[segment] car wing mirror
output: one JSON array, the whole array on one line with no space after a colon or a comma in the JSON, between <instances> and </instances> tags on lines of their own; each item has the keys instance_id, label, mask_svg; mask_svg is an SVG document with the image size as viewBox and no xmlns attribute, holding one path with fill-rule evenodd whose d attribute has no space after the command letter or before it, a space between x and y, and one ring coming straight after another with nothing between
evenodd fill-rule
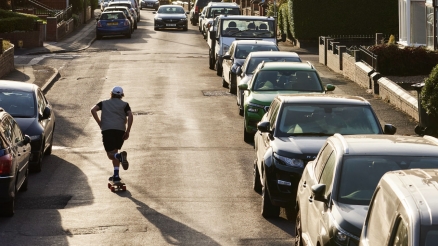
<instances>
[{"instance_id":1,"label":"car wing mirror","mask_svg":"<svg viewBox=\"0 0 438 246\"><path fill-rule=\"evenodd\" d=\"M326 87L326 91L334 91L336 87L335 86L331 84L327 84Z\"/></svg>"},{"instance_id":2,"label":"car wing mirror","mask_svg":"<svg viewBox=\"0 0 438 246\"><path fill-rule=\"evenodd\" d=\"M270 122L268 121L262 121L264 122L259 122L257 125L257 129L261 132L270 132Z\"/></svg>"},{"instance_id":3,"label":"car wing mirror","mask_svg":"<svg viewBox=\"0 0 438 246\"><path fill-rule=\"evenodd\" d=\"M390 135L394 135L396 132L397 128L391 124L385 124L384 127L384 133Z\"/></svg>"},{"instance_id":4,"label":"car wing mirror","mask_svg":"<svg viewBox=\"0 0 438 246\"><path fill-rule=\"evenodd\" d=\"M24 137L23 144L25 144L25 145L31 142L31 140L30 136L26 135Z\"/></svg>"},{"instance_id":5,"label":"car wing mirror","mask_svg":"<svg viewBox=\"0 0 438 246\"><path fill-rule=\"evenodd\" d=\"M241 90L247 90L248 88L248 84L241 84L237 86L239 87L238 88Z\"/></svg>"},{"instance_id":6,"label":"car wing mirror","mask_svg":"<svg viewBox=\"0 0 438 246\"><path fill-rule=\"evenodd\" d=\"M228 60L232 59L231 58L231 55L229 54L225 54L223 57L223 59Z\"/></svg>"},{"instance_id":7,"label":"car wing mirror","mask_svg":"<svg viewBox=\"0 0 438 246\"><path fill-rule=\"evenodd\" d=\"M243 75L242 74L242 70L241 66L238 66L236 69L236 74L239 76Z\"/></svg>"},{"instance_id":8,"label":"car wing mirror","mask_svg":"<svg viewBox=\"0 0 438 246\"><path fill-rule=\"evenodd\" d=\"M326 202L329 200L324 196L326 189L326 185L324 184L319 184L311 186L312 196L315 201L319 201L327 203Z\"/></svg>"},{"instance_id":9,"label":"car wing mirror","mask_svg":"<svg viewBox=\"0 0 438 246\"><path fill-rule=\"evenodd\" d=\"M44 110L42 115L42 119L48 119L51 115L51 109L48 107L47 106Z\"/></svg>"},{"instance_id":10,"label":"car wing mirror","mask_svg":"<svg viewBox=\"0 0 438 246\"><path fill-rule=\"evenodd\" d=\"M154 14L156 14L156 11L151 12Z\"/></svg>"}]
</instances>

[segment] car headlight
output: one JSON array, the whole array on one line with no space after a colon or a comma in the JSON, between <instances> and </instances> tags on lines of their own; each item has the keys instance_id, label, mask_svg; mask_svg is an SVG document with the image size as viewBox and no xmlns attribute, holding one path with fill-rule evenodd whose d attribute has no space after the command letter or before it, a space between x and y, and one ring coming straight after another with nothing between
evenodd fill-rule
<instances>
[{"instance_id":1,"label":"car headlight","mask_svg":"<svg viewBox=\"0 0 438 246\"><path fill-rule=\"evenodd\" d=\"M41 139L41 135L32 135L34 136L30 136L31 141L41 140L39 139Z\"/></svg>"},{"instance_id":2,"label":"car headlight","mask_svg":"<svg viewBox=\"0 0 438 246\"><path fill-rule=\"evenodd\" d=\"M229 48L229 45L223 44L222 48L223 46L223 50L222 54L226 54L224 53L228 52Z\"/></svg>"},{"instance_id":3,"label":"car headlight","mask_svg":"<svg viewBox=\"0 0 438 246\"><path fill-rule=\"evenodd\" d=\"M186 21L188 19L185 18L183 18L179 20L183 21Z\"/></svg>"},{"instance_id":4,"label":"car headlight","mask_svg":"<svg viewBox=\"0 0 438 246\"><path fill-rule=\"evenodd\" d=\"M249 103L248 106L248 112L257 113L259 109L263 109L264 107L265 106L256 104L252 103Z\"/></svg>"},{"instance_id":5,"label":"car headlight","mask_svg":"<svg viewBox=\"0 0 438 246\"><path fill-rule=\"evenodd\" d=\"M359 238L357 237L337 226L335 226L334 231L334 239L337 245L341 245L341 246L345 245L345 246L354 244L353 242L355 241L358 242L359 240ZM350 242L350 241L354 239L354 241L352 242Z\"/></svg>"},{"instance_id":6,"label":"car headlight","mask_svg":"<svg viewBox=\"0 0 438 246\"><path fill-rule=\"evenodd\" d=\"M279 155L275 153L274 154L274 159L280 164L292 167L299 168L304 168L304 164L303 160L294 158L290 158Z\"/></svg>"}]
</instances>

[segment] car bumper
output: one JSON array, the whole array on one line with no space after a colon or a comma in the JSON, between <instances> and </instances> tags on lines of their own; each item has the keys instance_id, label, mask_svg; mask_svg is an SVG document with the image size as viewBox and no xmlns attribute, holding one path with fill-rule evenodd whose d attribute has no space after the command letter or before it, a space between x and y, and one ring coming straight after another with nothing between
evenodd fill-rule
<instances>
[{"instance_id":1,"label":"car bumper","mask_svg":"<svg viewBox=\"0 0 438 246\"><path fill-rule=\"evenodd\" d=\"M284 166L280 164L275 164L270 167L266 169L266 176L267 184L271 201L274 205L284 207L295 203L297 193L298 185L302 175L303 168L296 168Z\"/></svg>"},{"instance_id":2,"label":"car bumper","mask_svg":"<svg viewBox=\"0 0 438 246\"><path fill-rule=\"evenodd\" d=\"M143 8L147 8L158 9L159 5L158 3L145 3L141 2L141 7Z\"/></svg>"},{"instance_id":3,"label":"car bumper","mask_svg":"<svg viewBox=\"0 0 438 246\"><path fill-rule=\"evenodd\" d=\"M15 179L13 176L9 176L7 177L0 177L0 203L7 202L11 201L13 198L12 196L14 188L13 183L14 185Z\"/></svg>"},{"instance_id":4,"label":"car bumper","mask_svg":"<svg viewBox=\"0 0 438 246\"><path fill-rule=\"evenodd\" d=\"M96 31L96 35L104 36L121 35L127 35L131 33L130 26L125 26L127 27L117 27L109 29L103 28L97 28Z\"/></svg>"},{"instance_id":5,"label":"car bumper","mask_svg":"<svg viewBox=\"0 0 438 246\"><path fill-rule=\"evenodd\" d=\"M183 21L175 22L170 23L164 20L162 21L157 21L157 19L154 23L154 27L157 28L186 28L188 27L188 23L187 21Z\"/></svg>"}]
</instances>

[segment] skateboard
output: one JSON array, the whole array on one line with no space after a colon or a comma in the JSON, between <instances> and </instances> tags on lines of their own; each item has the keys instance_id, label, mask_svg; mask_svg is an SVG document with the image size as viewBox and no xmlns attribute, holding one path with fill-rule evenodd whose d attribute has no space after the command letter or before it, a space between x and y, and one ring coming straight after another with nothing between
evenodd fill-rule
<instances>
[{"instance_id":1,"label":"skateboard","mask_svg":"<svg viewBox=\"0 0 438 246\"><path fill-rule=\"evenodd\" d=\"M108 181L108 188L113 192L115 192L117 190L121 190L126 191L126 184L120 180L121 181Z\"/></svg>"}]
</instances>

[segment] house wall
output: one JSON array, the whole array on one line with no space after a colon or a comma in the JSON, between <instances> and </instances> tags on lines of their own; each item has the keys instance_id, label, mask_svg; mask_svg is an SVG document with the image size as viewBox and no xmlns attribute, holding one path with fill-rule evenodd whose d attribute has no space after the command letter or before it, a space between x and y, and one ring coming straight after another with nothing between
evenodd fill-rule
<instances>
[{"instance_id":1,"label":"house wall","mask_svg":"<svg viewBox=\"0 0 438 246\"><path fill-rule=\"evenodd\" d=\"M13 46L1 54L0 55L0 78L8 74L15 69L14 64L14 46Z\"/></svg>"}]
</instances>

